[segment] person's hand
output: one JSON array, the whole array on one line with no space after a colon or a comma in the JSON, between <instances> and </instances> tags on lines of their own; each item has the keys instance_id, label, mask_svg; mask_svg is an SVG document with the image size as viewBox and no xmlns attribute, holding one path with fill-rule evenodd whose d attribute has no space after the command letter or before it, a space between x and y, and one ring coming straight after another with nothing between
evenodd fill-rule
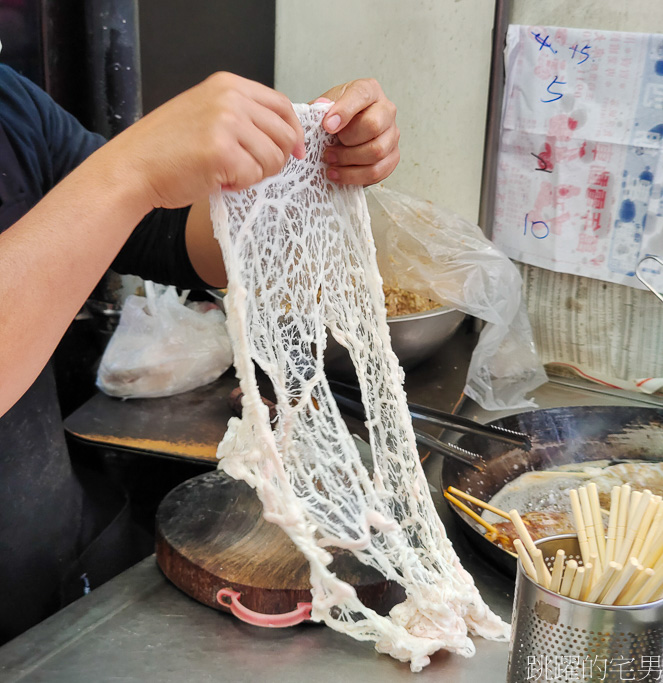
<instances>
[{"instance_id":1,"label":"person's hand","mask_svg":"<svg viewBox=\"0 0 663 683\"><path fill-rule=\"evenodd\" d=\"M279 172L291 154L300 159L305 155L303 130L288 98L266 86L229 73L217 73L156 109L123 132L102 148L106 154L121 155L132 181L139 184L138 190L144 193L152 207L175 208L185 206L208 195L220 187L232 190L241 190Z\"/></svg>"},{"instance_id":2,"label":"person's hand","mask_svg":"<svg viewBox=\"0 0 663 683\"><path fill-rule=\"evenodd\" d=\"M327 175L333 181L344 184L370 185L379 182L392 173L401 158L398 147L400 135L396 122L396 107L385 95L377 81L370 79L360 79L333 88L315 101L334 101L333 105L323 120L323 126L327 132L336 134L341 144L331 146L325 151L324 159L328 165Z\"/></svg>"}]
</instances>

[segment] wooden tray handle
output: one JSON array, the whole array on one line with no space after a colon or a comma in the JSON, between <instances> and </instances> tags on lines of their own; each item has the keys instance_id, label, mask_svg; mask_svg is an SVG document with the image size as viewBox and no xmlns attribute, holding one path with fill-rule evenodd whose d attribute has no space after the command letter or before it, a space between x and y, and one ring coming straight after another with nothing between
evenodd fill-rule
<instances>
[{"instance_id":1,"label":"wooden tray handle","mask_svg":"<svg viewBox=\"0 0 663 683\"><path fill-rule=\"evenodd\" d=\"M303 602L297 603L297 608L291 612L280 614L264 614L252 611L239 603L240 593L229 588L223 588L217 592L217 601L225 607L229 607L232 614L240 620L253 625L262 627L275 628L289 627L310 619L311 615L312 604L308 602Z\"/></svg>"}]
</instances>

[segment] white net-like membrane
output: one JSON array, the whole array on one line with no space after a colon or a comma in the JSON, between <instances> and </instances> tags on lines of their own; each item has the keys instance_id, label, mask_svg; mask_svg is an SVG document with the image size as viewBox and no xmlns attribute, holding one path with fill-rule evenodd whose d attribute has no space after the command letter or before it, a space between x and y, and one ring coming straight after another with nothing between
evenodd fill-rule
<instances>
[{"instance_id":1,"label":"white net-like membrane","mask_svg":"<svg viewBox=\"0 0 663 683\"><path fill-rule=\"evenodd\" d=\"M362 188L337 186L327 180L321 153L334 140L320 126L329 104L294 105L306 133L307 156L303 162L291 157L280 174L239 193L220 193L212 199L212 216L228 272L227 322L234 349L236 370L244 394L242 419L232 418L218 452L221 469L254 487L264 506L265 518L283 528L310 563L314 618L358 639L375 641L377 649L409 663L415 672L427 664L429 655L442 647L469 657L475 652L467 631L494 639L508 639L510 629L483 602L469 574L462 568L434 508L418 455L403 386L403 373L392 350L368 213ZM327 328L349 352L356 368L369 428L374 470L370 477L338 410L326 380L323 361ZM403 586L408 598L384 618L360 603L353 588L328 571L330 545L351 550L360 561ZM261 367L273 384L277 400L278 422L272 431L267 407L261 402L253 361Z\"/></svg>"}]
</instances>

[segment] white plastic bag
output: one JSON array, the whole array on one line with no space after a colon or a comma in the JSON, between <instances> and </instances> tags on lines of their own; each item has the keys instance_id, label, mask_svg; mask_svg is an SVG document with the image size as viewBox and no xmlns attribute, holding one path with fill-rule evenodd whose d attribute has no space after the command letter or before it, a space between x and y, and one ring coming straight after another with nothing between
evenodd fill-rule
<instances>
[{"instance_id":1,"label":"white plastic bag","mask_svg":"<svg viewBox=\"0 0 663 683\"><path fill-rule=\"evenodd\" d=\"M187 293L178 296L176 288L146 282L146 297L129 296L125 302L119 323L102 357L97 377L97 387L108 395L125 398L141 398L169 396L196 388L213 381L229 368L232 362L232 351L225 325L225 314L217 307L202 313L195 304L184 305Z\"/></svg>"},{"instance_id":2,"label":"white plastic bag","mask_svg":"<svg viewBox=\"0 0 663 683\"><path fill-rule=\"evenodd\" d=\"M451 306L486 322L471 360L465 393L487 410L515 409L537 406L524 396L548 379L536 352L531 328L522 296L522 279L514 264L485 237L480 228L457 215L428 202L378 186L368 188L367 193L380 270L386 285L398 287Z\"/></svg>"}]
</instances>

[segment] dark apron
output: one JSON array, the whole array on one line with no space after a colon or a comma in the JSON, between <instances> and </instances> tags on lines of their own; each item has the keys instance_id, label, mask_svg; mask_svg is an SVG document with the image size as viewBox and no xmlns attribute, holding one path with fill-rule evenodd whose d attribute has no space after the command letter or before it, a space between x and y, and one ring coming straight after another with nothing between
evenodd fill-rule
<instances>
[{"instance_id":1,"label":"dark apron","mask_svg":"<svg viewBox=\"0 0 663 683\"><path fill-rule=\"evenodd\" d=\"M39 622L68 602L108 579L138 559L127 541L129 522L129 507L124 492L92 471L74 472L67 449L52 369L49 364L26 393L0 420L0 644ZM41 198L30 196L26 189L30 187L4 131L0 124L0 232L11 226Z\"/></svg>"}]
</instances>

